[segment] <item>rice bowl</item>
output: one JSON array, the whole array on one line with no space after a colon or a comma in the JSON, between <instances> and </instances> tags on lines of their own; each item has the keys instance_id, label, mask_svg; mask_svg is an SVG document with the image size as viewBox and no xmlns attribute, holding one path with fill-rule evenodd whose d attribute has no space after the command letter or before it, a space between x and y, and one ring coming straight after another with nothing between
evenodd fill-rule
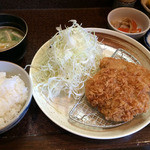
<instances>
[{"instance_id":1,"label":"rice bowl","mask_svg":"<svg viewBox=\"0 0 150 150\"><path fill-rule=\"evenodd\" d=\"M13 127L23 118L27 111L29 107L31 101L32 93L32 85L29 77L27 73L24 69L17 65L9 62L4 61L0 61L0 88L1 92L0 101L0 105L1 109L0 114L0 134L5 132L7 131ZM2 87L4 88L2 91ZM7 95L5 94L7 91Z\"/></svg>"}]
</instances>

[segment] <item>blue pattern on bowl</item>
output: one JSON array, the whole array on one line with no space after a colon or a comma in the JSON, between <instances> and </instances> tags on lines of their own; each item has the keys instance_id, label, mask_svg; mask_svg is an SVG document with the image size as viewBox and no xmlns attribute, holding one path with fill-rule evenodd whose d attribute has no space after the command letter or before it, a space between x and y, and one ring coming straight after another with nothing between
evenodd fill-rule
<instances>
[{"instance_id":1,"label":"blue pattern on bowl","mask_svg":"<svg viewBox=\"0 0 150 150\"><path fill-rule=\"evenodd\" d=\"M145 44L150 51L150 43L148 41L148 36L150 36L150 31L149 29L144 38L144 40Z\"/></svg>"}]
</instances>

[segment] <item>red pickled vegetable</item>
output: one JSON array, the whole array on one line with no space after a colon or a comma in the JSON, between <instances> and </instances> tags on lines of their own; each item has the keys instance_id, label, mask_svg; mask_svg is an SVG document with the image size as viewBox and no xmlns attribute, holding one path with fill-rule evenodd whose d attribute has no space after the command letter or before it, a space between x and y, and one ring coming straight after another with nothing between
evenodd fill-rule
<instances>
[{"instance_id":1,"label":"red pickled vegetable","mask_svg":"<svg viewBox=\"0 0 150 150\"><path fill-rule=\"evenodd\" d=\"M125 32L129 32L129 28L118 28L118 30Z\"/></svg>"},{"instance_id":2,"label":"red pickled vegetable","mask_svg":"<svg viewBox=\"0 0 150 150\"><path fill-rule=\"evenodd\" d=\"M136 31L137 30L137 26L136 22L132 19L131 21L132 29L131 31Z\"/></svg>"},{"instance_id":3,"label":"red pickled vegetable","mask_svg":"<svg viewBox=\"0 0 150 150\"><path fill-rule=\"evenodd\" d=\"M114 22L113 21L114 28L115 26L118 30L129 33L137 33L141 32L141 28L138 28L137 24L133 19L129 18L125 17L127 18L122 18L121 20Z\"/></svg>"}]
</instances>

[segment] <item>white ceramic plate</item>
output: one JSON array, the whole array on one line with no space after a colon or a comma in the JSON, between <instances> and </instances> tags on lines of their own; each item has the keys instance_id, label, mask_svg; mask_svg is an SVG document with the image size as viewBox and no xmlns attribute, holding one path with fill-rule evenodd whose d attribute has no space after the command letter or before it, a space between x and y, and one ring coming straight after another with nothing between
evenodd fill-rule
<instances>
[{"instance_id":1,"label":"white ceramic plate","mask_svg":"<svg viewBox=\"0 0 150 150\"><path fill-rule=\"evenodd\" d=\"M82 125L77 123L73 121L69 118L69 113L71 109L76 102L75 100L66 98L67 97L60 97L56 99L55 103L53 102L48 102L42 97L40 93L35 87L37 84L35 79L37 75L37 69L35 68L43 64L46 60L46 52L49 45L49 41L47 41L38 51L33 59L31 66L33 66L30 70L30 76L33 83L33 95L35 99L35 100L40 108L50 120L51 120L59 126L68 131L77 135L89 138L96 139L113 139L123 137L134 133L140 130L150 123L150 112L148 112L144 114L137 117L130 122L118 127L108 129L96 128ZM94 31L102 42L106 45L106 49L104 52L106 57L107 56L111 56L114 51L118 48L122 48L130 53L139 60L142 65L150 69L150 54L148 50L143 46L135 40L127 36L117 32L105 29L95 28L89 28L86 30Z\"/></svg>"}]
</instances>

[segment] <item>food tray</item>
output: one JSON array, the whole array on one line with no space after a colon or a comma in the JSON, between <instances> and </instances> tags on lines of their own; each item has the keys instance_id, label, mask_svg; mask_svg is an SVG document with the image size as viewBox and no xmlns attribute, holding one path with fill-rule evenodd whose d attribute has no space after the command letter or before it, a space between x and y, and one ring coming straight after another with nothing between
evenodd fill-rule
<instances>
[{"instance_id":1,"label":"food tray","mask_svg":"<svg viewBox=\"0 0 150 150\"><path fill-rule=\"evenodd\" d=\"M70 112L69 115L70 119L71 119L79 123L83 124L87 126L95 127L106 128L110 128L119 126L127 122L114 122L105 120L102 114L100 114L100 112L94 108L94 109L89 105L86 99L85 94L74 106ZM140 63L136 58L126 51L122 49L117 49L113 54L111 57L118 59L123 59L129 62L132 62L136 64L140 64Z\"/></svg>"}]
</instances>

